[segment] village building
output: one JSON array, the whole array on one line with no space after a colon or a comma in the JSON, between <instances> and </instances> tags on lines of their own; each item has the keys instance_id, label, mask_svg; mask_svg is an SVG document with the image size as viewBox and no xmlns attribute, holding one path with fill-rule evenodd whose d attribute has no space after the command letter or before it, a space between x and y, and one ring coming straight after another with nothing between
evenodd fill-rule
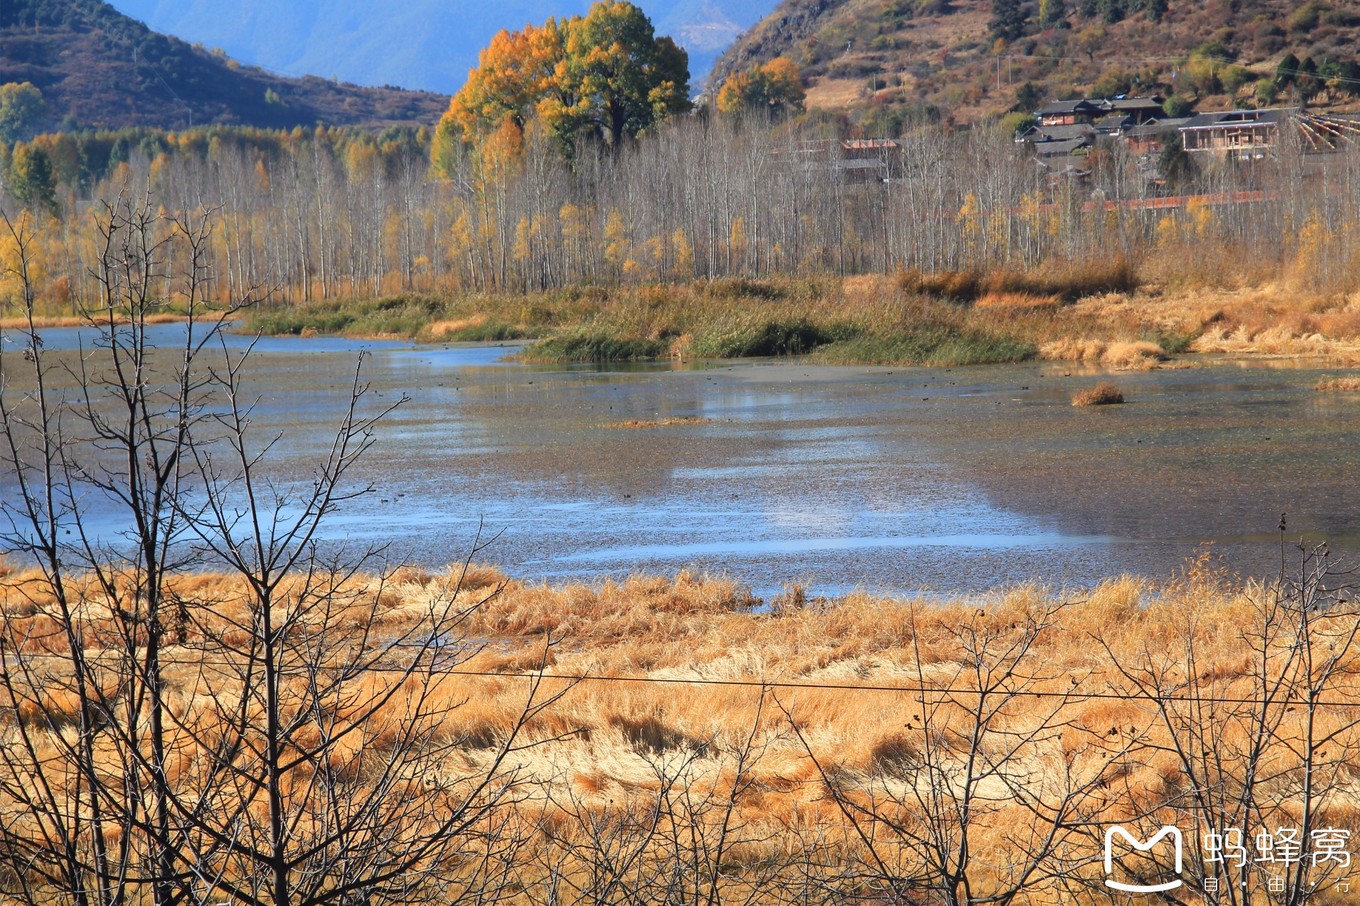
<instances>
[{"instance_id":1,"label":"village building","mask_svg":"<svg viewBox=\"0 0 1360 906\"><path fill-rule=\"evenodd\" d=\"M1124 131L1122 137L1127 144L1131 153L1137 156L1154 155L1160 153L1169 141L1178 135L1180 128L1190 122L1191 117L1178 117L1154 120L1130 127Z\"/></svg>"},{"instance_id":2,"label":"village building","mask_svg":"<svg viewBox=\"0 0 1360 906\"><path fill-rule=\"evenodd\" d=\"M1298 111L1292 108L1267 108L1269 109L1220 111L1198 114L1178 128L1183 148L1188 153L1210 155L1244 161L1264 159L1278 143L1281 125L1288 122Z\"/></svg>"},{"instance_id":3,"label":"village building","mask_svg":"<svg viewBox=\"0 0 1360 906\"><path fill-rule=\"evenodd\" d=\"M1086 98L1055 101L1034 111L1038 128L1087 125L1103 131L1108 125L1101 127L1102 123L1110 122L1137 125L1162 116L1164 100L1157 96L1142 97L1119 97L1108 99L1090 99Z\"/></svg>"},{"instance_id":4,"label":"village building","mask_svg":"<svg viewBox=\"0 0 1360 906\"><path fill-rule=\"evenodd\" d=\"M1053 102L1035 111L1039 127L1064 126L1074 126L1080 124L1090 124L1096 118L1107 112L1100 107L1100 101L1087 99L1074 99Z\"/></svg>"}]
</instances>

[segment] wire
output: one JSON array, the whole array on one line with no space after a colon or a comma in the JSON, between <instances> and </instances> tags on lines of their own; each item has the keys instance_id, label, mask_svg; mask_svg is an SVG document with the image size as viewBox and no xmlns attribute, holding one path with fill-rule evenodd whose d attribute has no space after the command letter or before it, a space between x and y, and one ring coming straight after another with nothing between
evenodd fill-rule
<instances>
[{"instance_id":1,"label":"wire","mask_svg":"<svg viewBox=\"0 0 1360 906\"><path fill-rule=\"evenodd\" d=\"M1360 696L1351 702L1326 699L1313 700L1289 696L1270 698L1151 692L1082 691L1082 681L1072 681L1069 689L1055 690L999 688L988 690L962 686L921 684L899 685L799 682L787 680L711 679L691 677L617 676L598 674L479 670L440 668L437 663L428 667L394 664L371 664L356 673L432 674L493 679L519 679L577 684L582 683L624 683L678 686L743 688L927 695L986 695L990 697L1021 697L1078 701L1098 700L1127 702L1186 703L1207 705L1302 706L1341 708L1360 706ZM261 663L255 656L238 661L196 659L194 664L224 668ZM184 667L187 663L162 659L162 668ZM1015 674L1014 679L1023 682L1036 681L1036 677Z\"/></svg>"},{"instance_id":2,"label":"wire","mask_svg":"<svg viewBox=\"0 0 1360 906\"><path fill-rule=\"evenodd\" d=\"M978 695L1086 700L1145 701L1251 705L1310 705L1308 699L1287 697L1265 699L1261 698L1180 694L1129 694L1117 692L1082 692L1079 680L1068 690L1001 689L984 692L976 688L942 685L886 685L777 681L629 676L611 676L591 674L556 674L520 671L506 672L433 668L432 673L483 678L513 678L576 683L601 682L730 687L770 689L956 695ZM1360 707L1360 699L1350 702L1316 700L1311 703L1314 707ZM375 666L367 669L379 672L409 672L410 668L394 666ZM1029 681L1033 677L1017 676L1018 680Z\"/></svg>"}]
</instances>

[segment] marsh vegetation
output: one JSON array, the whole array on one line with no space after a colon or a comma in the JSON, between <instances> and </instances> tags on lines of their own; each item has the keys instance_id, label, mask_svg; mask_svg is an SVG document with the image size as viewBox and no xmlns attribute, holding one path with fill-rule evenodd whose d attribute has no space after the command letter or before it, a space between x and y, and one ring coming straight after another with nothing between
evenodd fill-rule
<instances>
[{"instance_id":1,"label":"marsh vegetation","mask_svg":"<svg viewBox=\"0 0 1360 906\"><path fill-rule=\"evenodd\" d=\"M694 575L553 587L518 582L489 567L318 577L279 584L277 606L303 647L288 646L301 671L286 683L286 814L301 855L329 814L306 791L349 804L329 837L344 851L379 830L385 846L440 830L458 843L430 850L400 885L366 884L371 902L404 902L456 891L479 902L668 902L693 895L797 903L948 901L1013 894L1035 903L1085 902L1101 889L1100 840L1105 824L1360 830L1360 807L1350 774L1360 742L1355 672L1360 618L1315 550L1300 582L1237 585L1206 559L1160 587L1134 578L1113 579L1076 600L1035 587L947 603L852 596L763 610L733 581ZM36 829L97 801L131 838L122 892L137 895L157 838L139 817L120 814L125 739L124 608L92 587L71 628L42 571L15 571L3 577L5 778L7 892L43 902L66 882L34 869L78 854L49 852ZM184 574L167 579L166 593L191 611L160 654L171 764L158 782L172 801L174 884L205 892L242 889L254 865L225 854L212 875L199 875L227 818L241 823L230 848L243 850L265 825L266 805L222 772L225 739L268 739L262 712L236 712L253 659L254 592L244 578ZM1290 887L1311 903L1340 903L1341 865L1302 866ZM73 760L84 708L100 714L89 767L121 792L82 788ZM352 859L308 862L307 883L321 901L357 868ZM1194 834L1187 857L1187 884L1214 872ZM422 638L440 632L439 659L413 673ZM87 660L94 697L84 701L70 669ZM475 812L450 827L443 805L476 802ZM328 678L335 708L312 697L310 678ZM1243 871L1244 896L1255 897L1265 875ZM367 638L380 643L362 666L350 659ZM40 776L50 798L35 801L26 793ZM438 621L446 611L461 615L453 628Z\"/></svg>"},{"instance_id":2,"label":"marsh vegetation","mask_svg":"<svg viewBox=\"0 0 1360 906\"><path fill-rule=\"evenodd\" d=\"M167 211L187 212L205 201L222 213L205 246L204 298L219 303L257 293L253 325L267 332L485 341L530 338L543 341L533 355L554 361L821 353L830 361L921 363L1008 361L1040 355L1097 362L1119 344L1151 344L1140 363L1191 350L1354 354L1360 323L1350 292L1356 273L1354 198L1360 153L1348 145L1330 154L1308 154L1286 135L1272 160L1247 168L1203 162L1172 206L1118 154L1093 162L1093 185L1051 184L1002 131L984 128L955 132L920 123L874 153L886 180L857 181L839 177L840 141L820 125L678 118L617 149L581 147L569 162L552 143L529 135L512 149L445 147L431 172L429 135L395 131L378 136L341 130L285 133L220 128L163 135L42 136L12 151L48 159L47 204L30 200L38 314L68 318L98 293L82 261L93 245L88 206L126 189L151 192Z\"/></svg>"},{"instance_id":3,"label":"marsh vegetation","mask_svg":"<svg viewBox=\"0 0 1360 906\"><path fill-rule=\"evenodd\" d=\"M1226 291L1138 295L1122 262L1072 276L1061 262L1089 257L1082 207L1028 208L1001 176L992 197L926 198L940 232L878 237L845 229L856 204L912 204L912 193L829 195L825 179L802 187L843 230L833 245L795 223L718 212L759 180L681 211L708 213L706 242L673 234L644 268L646 242L616 232L650 223L597 210L569 243L538 242L529 218L523 256L495 232L523 198L556 204L566 175L539 161L549 182L475 200L484 222L441 273L472 296L397 295L350 310L323 300L350 292L420 291L417 218L399 218L389 238L387 184L370 159L373 196L343 195L376 248L347 246L320 210L281 214L279 199L340 204L311 180L348 180L320 138L298 140L313 168L227 180L231 150L167 160L149 181L187 174L255 195L227 209L224 230L202 208L124 197L98 206L86 237L69 242L39 214L6 220L6 283L21 321L1 350L6 565L0 589L0 892L27 904L317 904L459 902L1078 902L1097 898L1104 826L1360 831L1353 766L1360 757L1360 609L1328 549L1277 537L1280 565L1267 579L1235 579L1204 558L1165 584L1125 576L1076 593L1029 585L987 595L906 600L860 593L824 600L794 582L766 608L740 582L688 572L590 584L522 582L467 558L446 571L387 567L380 547L331 543L325 528L366 496L364 463L408 399L370 386L361 361L341 382L327 439L282 470L287 444L260 418L270 402L252 383L253 347L226 339L228 322L255 306L266 316L334 316L296 330L546 339L528 358L569 359L807 354L818 360L953 363L1043 357L1141 370L1185 349L1302 348L1345 356L1355 340L1350 300L1327 289L1282 303ZM715 423L692 411L597 412L590 425L615 448L625 428L629 455L642 459L671 444L664 432L709 431ZM1338 863L1299 860L1283 880L1289 902L1337 903ZM1155 228L1158 238L1269 244L1255 220L1219 233L1213 211ZM75 355L44 344L39 318L74 311L94 340ZM1308 254L1336 256L1307 281L1345 277L1351 252L1319 225ZM513 467L564 480L551 457L512 462L489 444L496 476ZM1223 867L1235 903L1258 898L1266 876ZM992 418L957 439L1009 460ZM1080 477L1087 464L1052 456L1030 490L1049 499L1052 470ZM175 345L156 346L153 322L172 312L186 321ZM522 385L498 379L480 402L501 414ZM543 431L565 407L551 388L529 415ZM626 154L609 166L646 186L666 185ZM1026 413L1044 427L1075 416L1060 389L1059 404ZM700 146L673 143L675 154L746 147L737 131ZM1302 195L1314 216L1353 217L1327 195ZM1255 411L1246 431L1231 423L1242 456L1259 447ZM979 484L1011 477L974 449ZM1215 870L1201 847L1187 861L1192 882ZM951 569L978 569L977 550L960 544ZM1074 219L1026 233L1024 213ZM112 533L96 530L98 508L121 514ZM777 236L824 256L806 266ZM281 224L302 228L286 242L259 239ZM403 191L440 193L407 170ZM662 282L686 259L693 282ZM255 279L271 257L284 283ZM1185 503L1184 489L1134 486ZM1112 492L1091 481L1087 490L1108 509Z\"/></svg>"}]
</instances>

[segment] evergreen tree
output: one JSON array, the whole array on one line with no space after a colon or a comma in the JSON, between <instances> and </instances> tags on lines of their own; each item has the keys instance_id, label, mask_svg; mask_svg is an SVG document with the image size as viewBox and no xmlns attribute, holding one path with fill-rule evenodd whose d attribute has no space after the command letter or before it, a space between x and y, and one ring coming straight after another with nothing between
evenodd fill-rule
<instances>
[{"instance_id":1,"label":"evergreen tree","mask_svg":"<svg viewBox=\"0 0 1360 906\"><path fill-rule=\"evenodd\" d=\"M1300 69L1300 62L1296 55L1291 52L1285 55L1277 66L1275 78L1276 85L1280 88L1293 84Z\"/></svg>"},{"instance_id":2,"label":"evergreen tree","mask_svg":"<svg viewBox=\"0 0 1360 906\"><path fill-rule=\"evenodd\" d=\"M1039 90L1031 81L1027 81L1016 91L1016 103L1012 109L1019 112L1029 113L1038 107L1041 97Z\"/></svg>"},{"instance_id":3,"label":"evergreen tree","mask_svg":"<svg viewBox=\"0 0 1360 906\"><path fill-rule=\"evenodd\" d=\"M1295 85L1302 100L1306 103L1314 98L1320 91L1322 87L1322 82L1318 75L1318 66L1310 55L1298 66L1298 73L1295 79Z\"/></svg>"},{"instance_id":4,"label":"evergreen tree","mask_svg":"<svg viewBox=\"0 0 1360 906\"><path fill-rule=\"evenodd\" d=\"M993 14L990 23L990 28L993 36L1008 42L1016 40L1024 34L1026 20L1019 0L993 0Z\"/></svg>"},{"instance_id":5,"label":"evergreen tree","mask_svg":"<svg viewBox=\"0 0 1360 906\"><path fill-rule=\"evenodd\" d=\"M33 209L40 209L56 213L56 184L51 162L45 151L32 145L20 144L14 151L9 170L9 188L11 193L20 203Z\"/></svg>"},{"instance_id":6,"label":"evergreen tree","mask_svg":"<svg viewBox=\"0 0 1360 906\"><path fill-rule=\"evenodd\" d=\"M1341 65L1340 74L1337 80L1339 89L1352 97L1360 96L1360 66L1354 60Z\"/></svg>"}]
</instances>

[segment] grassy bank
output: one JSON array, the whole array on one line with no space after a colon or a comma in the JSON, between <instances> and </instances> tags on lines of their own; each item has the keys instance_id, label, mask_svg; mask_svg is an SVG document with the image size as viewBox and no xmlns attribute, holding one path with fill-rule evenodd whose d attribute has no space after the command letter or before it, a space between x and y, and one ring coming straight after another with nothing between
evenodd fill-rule
<instances>
[{"instance_id":1,"label":"grassy bank","mask_svg":"<svg viewBox=\"0 0 1360 906\"><path fill-rule=\"evenodd\" d=\"M76 315L51 315L35 316L32 320L32 326L36 328L76 328L88 326L93 322L97 324L107 324L107 314L91 317ZM163 324L185 320L188 314L183 311L165 311L143 318L143 324ZM12 315L0 318L0 331L20 331L28 329L30 325L30 319L25 316ZM126 314L115 313L114 320L118 323L129 323L130 319Z\"/></svg>"},{"instance_id":2,"label":"grassy bank","mask_svg":"<svg viewBox=\"0 0 1360 906\"><path fill-rule=\"evenodd\" d=\"M468 607L445 669L401 687L361 737L330 751L334 783L360 786L414 700L443 714L434 743L454 746L444 771L451 777L503 776L517 793L495 818L495 840L514 878L496 881L500 902L601 902L614 884L638 894L622 902L662 902L671 869L707 879L722 898L765 902L844 903L908 880L916 895L895 902L937 902L946 880L932 864L929 845L972 856L963 870L975 895L991 897L1019 884L1027 904L1101 902L1099 854L1104 823L1198 825L1207 812L1246 797L1250 815L1212 813L1217 821L1297 826L1304 768L1311 773L1311 821L1360 832L1360 790L1350 773L1360 750L1360 667L1356 613L1333 600L1301 599L1267 586L1232 582L1206 560L1161 586L1119 577L1076 597L1027 586L952 602L896 600L858 594L822 602L793 587L764 609L731 580L693 575L550 587L510 580L492 567L442 573L405 569L386 580L346 579L345 605L324 608L324 620L359 618L382 638L421 626L439 600ZM236 582L206 577L175 579L173 600L204 602L162 658L177 719L210 740L200 645L242 634L250 621L247 592ZM17 573L4 579L3 628L8 652L45 659L60 651L39 576ZM0 738L65 733L76 716L70 695L18 689L21 707L0 711ZM86 645L117 644L97 607L86 611ZM1320 905L1346 901L1325 889L1327 867L1311 871ZM552 703L521 724L528 692ZM476 861L444 866L445 880L478 870ZM178 756L190 764L195 741L180 733ZM384 680L375 674L354 677L372 696ZM1187 853L1188 879L1204 864ZM214 676L214 696L235 680ZM1300 645L1324 657L1299 660ZM300 713L301 739L314 718Z\"/></svg>"},{"instance_id":3,"label":"grassy bank","mask_svg":"<svg viewBox=\"0 0 1360 906\"><path fill-rule=\"evenodd\" d=\"M533 361L558 362L805 355L825 363L958 365L1018 361L1036 357L1129 369L1149 368L1187 351L1324 355L1350 359L1360 358L1360 302L1350 297L1301 294L1270 286L1234 290L1140 286L1126 265L1046 275L951 273L946 274L702 281L679 284L574 288L537 294L483 293L451 297L397 296L375 300L274 307L257 312L249 326L267 333L303 335L318 333L440 341L532 340L523 357Z\"/></svg>"}]
</instances>

